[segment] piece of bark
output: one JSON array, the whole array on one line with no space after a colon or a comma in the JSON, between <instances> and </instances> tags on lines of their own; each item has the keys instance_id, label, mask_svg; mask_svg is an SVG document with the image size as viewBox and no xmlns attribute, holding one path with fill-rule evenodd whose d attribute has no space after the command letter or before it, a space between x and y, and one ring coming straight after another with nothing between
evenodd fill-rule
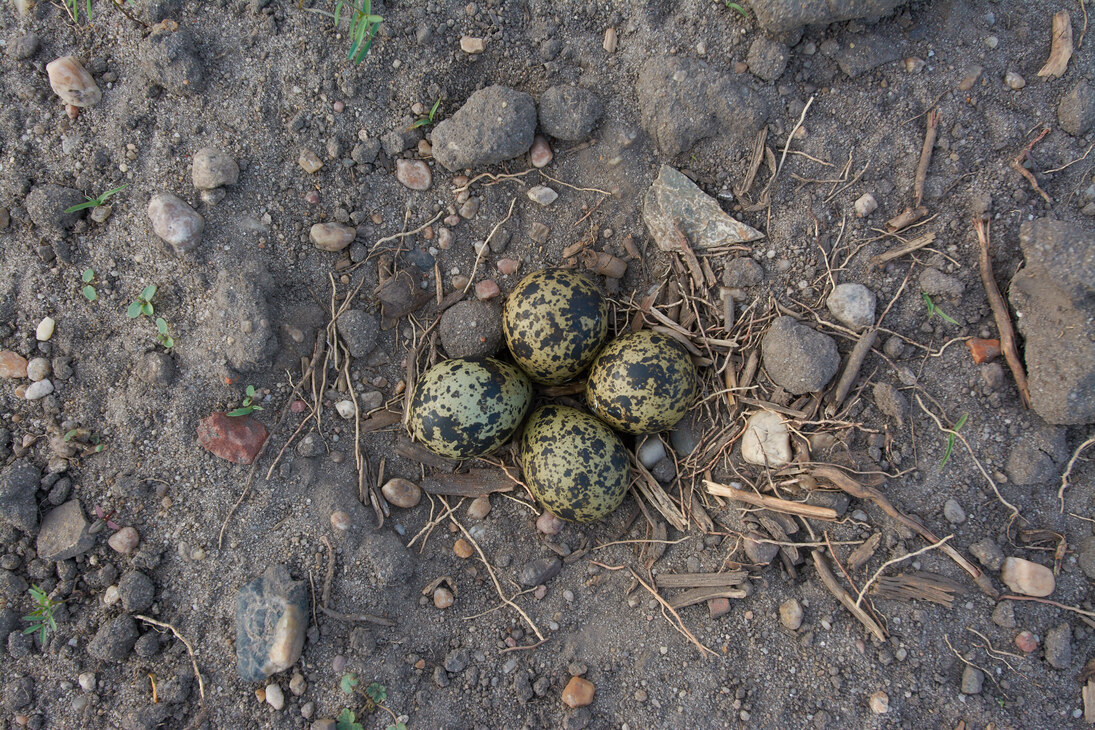
<instances>
[{"instance_id":1,"label":"piece of bark","mask_svg":"<svg viewBox=\"0 0 1095 730\"><path fill-rule=\"evenodd\" d=\"M1038 77L1051 76L1059 78L1066 72L1069 61L1073 53L1073 33L1069 11L1060 11L1053 16L1052 23L1052 37L1050 54L1045 64L1037 73Z\"/></svg>"},{"instance_id":2,"label":"piece of bark","mask_svg":"<svg viewBox=\"0 0 1095 730\"><path fill-rule=\"evenodd\" d=\"M849 556L847 562L849 571L858 570L866 564L876 552L881 542L882 535L879 531L871 535L868 539L856 547Z\"/></svg>"},{"instance_id":3,"label":"piece of bark","mask_svg":"<svg viewBox=\"0 0 1095 730\"><path fill-rule=\"evenodd\" d=\"M814 549L811 554L819 576L826 587L879 641L885 641L886 637L885 631L862 607L858 605L848 592L841 587L828 564L827 559L822 555L820 550Z\"/></svg>"},{"instance_id":4,"label":"piece of bark","mask_svg":"<svg viewBox=\"0 0 1095 730\"><path fill-rule=\"evenodd\" d=\"M734 586L739 585L748 578L748 572L743 570L714 573L665 573L655 576L655 585L664 588L701 588Z\"/></svg>"},{"instance_id":5,"label":"piece of bark","mask_svg":"<svg viewBox=\"0 0 1095 730\"><path fill-rule=\"evenodd\" d=\"M707 601L714 598L743 599L749 596L751 591L744 588L730 588L711 587L707 588L698 588L687 591L675 597L668 602L673 609L678 609Z\"/></svg>"},{"instance_id":6,"label":"piece of bark","mask_svg":"<svg viewBox=\"0 0 1095 730\"><path fill-rule=\"evenodd\" d=\"M516 484L504 472L494 469L471 469L465 473L455 473L437 477L427 477L421 484L423 491L435 495L454 496L476 498L496 492L504 492L512 490Z\"/></svg>"},{"instance_id":7,"label":"piece of bark","mask_svg":"<svg viewBox=\"0 0 1095 730\"><path fill-rule=\"evenodd\" d=\"M705 486L711 494L727 498L761 508L817 519L836 521L839 517L835 510L827 507L812 505L756 494L707 480L705 480Z\"/></svg>"},{"instance_id":8,"label":"piece of bark","mask_svg":"<svg viewBox=\"0 0 1095 730\"><path fill-rule=\"evenodd\" d=\"M405 434L400 434L392 448L396 454L432 467L451 472L455 469L457 462L438 455L413 442Z\"/></svg>"}]
</instances>

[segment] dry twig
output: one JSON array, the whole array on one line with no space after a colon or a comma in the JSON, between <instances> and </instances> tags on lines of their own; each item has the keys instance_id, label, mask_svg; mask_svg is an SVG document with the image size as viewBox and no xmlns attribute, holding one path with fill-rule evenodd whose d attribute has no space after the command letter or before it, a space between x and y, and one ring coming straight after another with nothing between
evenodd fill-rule
<instances>
[{"instance_id":1,"label":"dry twig","mask_svg":"<svg viewBox=\"0 0 1095 730\"><path fill-rule=\"evenodd\" d=\"M927 173L936 139L940 113L936 108L927 113L927 127L923 144L914 179L914 197L913 208L919 208L923 197L923 190Z\"/></svg>"},{"instance_id":2,"label":"dry twig","mask_svg":"<svg viewBox=\"0 0 1095 730\"><path fill-rule=\"evenodd\" d=\"M175 627L170 624L156 620L144 615L136 614L135 618L149 624L170 630L174 636L182 642L186 648L191 661L193 670L198 683L200 699L204 701L204 685L202 677L197 666L194 652L191 644L178 631Z\"/></svg>"},{"instance_id":3,"label":"dry twig","mask_svg":"<svg viewBox=\"0 0 1095 730\"><path fill-rule=\"evenodd\" d=\"M1064 493L1069 483L1069 478L1075 463L1085 449L1095 443L1095 434L1080 444L1069 461L1061 478L1061 484L1058 493L1058 498L1061 504L1060 510L1063 514L1064 500Z\"/></svg>"},{"instance_id":4,"label":"dry twig","mask_svg":"<svg viewBox=\"0 0 1095 730\"><path fill-rule=\"evenodd\" d=\"M870 587L881 575L884 570L890 566L942 546L953 537L953 534L911 553L889 560L882 564L870 578L866 582L860 590L854 604L858 607L861 603L865 594Z\"/></svg>"},{"instance_id":5,"label":"dry twig","mask_svg":"<svg viewBox=\"0 0 1095 730\"><path fill-rule=\"evenodd\" d=\"M996 284L992 269L988 223L978 218L973 222L979 243L979 264L982 281L1000 334L1001 347L1014 378L1024 407L1031 408L1030 395L1025 372L1016 344L1016 338L1009 314L1008 308Z\"/></svg>"}]
</instances>

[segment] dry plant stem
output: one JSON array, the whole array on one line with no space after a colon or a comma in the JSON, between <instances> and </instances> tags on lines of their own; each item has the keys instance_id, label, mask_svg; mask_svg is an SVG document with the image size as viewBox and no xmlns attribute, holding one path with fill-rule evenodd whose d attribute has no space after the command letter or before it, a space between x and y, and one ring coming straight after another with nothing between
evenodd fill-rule
<instances>
[{"instance_id":1,"label":"dry plant stem","mask_svg":"<svg viewBox=\"0 0 1095 730\"><path fill-rule=\"evenodd\" d=\"M1022 519L1017 507L1005 499L998 490L995 482L980 463L967 440L961 433L945 427L937 416L925 406L918 393L915 397L920 408L931 417L941 432L955 436L962 442L981 473L992 488L998 500L1011 511L1011 519L1018 518Z\"/></svg>"},{"instance_id":2,"label":"dry plant stem","mask_svg":"<svg viewBox=\"0 0 1095 730\"><path fill-rule=\"evenodd\" d=\"M1023 149L1011 163L1012 167L1028 180L1034 190L1039 193L1046 203L1052 206L1052 200L1045 191L1041 188L1032 172L1023 167L1023 163L1035 145L1043 139L1049 132L1050 128L1046 126L1040 134Z\"/></svg>"},{"instance_id":3,"label":"dry plant stem","mask_svg":"<svg viewBox=\"0 0 1095 730\"><path fill-rule=\"evenodd\" d=\"M705 480L705 485L709 493L761 508L783 513L824 520L836 521L839 516L836 511L830 508L791 501L763 495L757 495L747 491L735 489L729 486Z\"/></svg>"},{"instance_id":4,"label":"dry plant stem","mask_svg":"<svg viewBox=\"0 0 1095 730\"><path fill-rule=\"evenodd\" d=\"M484 241L482 246L476 257L471 274L463 291L465 295L472 285L480 262L485 252L489 250L489 242L497 232L503 224L507 222L510 218L517 198L514 197L511 202L506 216L493 227Z\"/></svg>"},{"instance_id":5,"label":"dry plant stem","mask_svg":"<svg viewBox=\"0 0 1095 730\"><path fill-rule=\"evenodd\" d=\"M693 643L704 657L711 656L718 656L715 652L707 647L698 640L685 625L676 610L653 588L644 581L642 579L634 569L628 568L635 580L653 596L661 605L664 611L668 611L675 619L676 623L670 622L676 630Z\"/></svg>"},{"instance_id":6,"label":"dry plant stem","mask_svg":"<svg viewBox=\"0 0 1095 730\"><path fill-rule=\"evenodd\" d=\"M927 233L876 256L871 259L871 267L877 267L889 261L928 246L936 240L936 233Z\"/></svg>"},{"instance_id":7,"label":"dry plant stem","mask_svg":"<svg viewBox=\"0 0 1095 730\"><path fill-rule=\"evenodd\" d=\"M1023 405L1029 409L1031 405L1028 384L1024 368L1019 356L1015 336L1007 306L997 286L993 275L991 259L989 229L987 223L979 218L973 223L979 240L979 265L982 281L1000 334L1001 348L1014 377Z\"/></svg>"},{"instance_id":8,"label":"dry plant stem","mask_svg":"<svg viewBox=\"0 0 1095 730\"><path fill-rule=\"evenodd\" d=\"M675 528L683 532L687 530L688 522L678 507L673 502L658 482L642 464L638 462L634 455L629 452L629 459L633 468L638 472L639 476L635 483L638 491Z\"/></svg>"},{"instance_id":9,"label":"dry plant stem","mask_svg":"<svg viewBox=\"0 0 1095 730\"><path fill-rule=\"evenodd\" d=\"M394 627L396 623L386 618L369 614L344 614L322 605L318 608L323 614L340 621L351 623L371 623L377 625L388 627Z\"/></svg>"},{"instance_id":10,"label":"dry plant stem","mask_svg":"<svg viewBox=\"0 0 1095 730\"><path fill-rule=\"evenodd\" d=\"M938 110L934 109L927 114L927 127L921 152L914 179L914 197L913 208L919 208L923 197L923 190L936 138L940 114Z\"/></svg>"},{"instance_id":11,"label":"dry plant stem","mask_svg":"<svg viewBox=\"0 0 1095 730\"><path fill-rule=\"evenodd\" d=\"M190 643L178 631L175 627L170 624L156 620L144 615L136 614L134 617L146 623L170 630L174 636L182 642L186 648L191 661L193 670L198 683L200 699L204 701L204 683L197 666L194 652Z\"/></svg>"},{"instance_id":12,"label":"dry plant stem","mask_svg":"<svg viewBox=\"0 0 1095 730\"><path fill-rule=\"evenodd\" d=\"M814 564L819 576L826 587L879 641L885 641L886 634L883 628L861 607L857 605L848 592L841 587L831 570L826 559L819 550L814 550L811 554Z\"/></svg>"},{"instance_id":13,"label":"dry plant stem","mask_svg":"<svg viewBox=\"0 0 1095 730\"><path fill-rule=\"evenodd\" d=\"M464 536L475 549L480 559L486 568L502 601L518 612L523 619L533 631L542 644L545 638L530 617L515 603L505 595L493 569L479 545L462 524L452 514L451 508L448 515L451 522L458 527ZM442 497L441 502L448 508L448 502Z\"/></svg>"},{"instance_id":14,"label":"dry plant stem","mask_svg":"<svg viewBox=\"0 0 1095 730\"><path fill-rule=\"evenodd\" d=\"M495 175L490 173L481 173L472 178L464 185L453 189L454 196L469 189L472 185L484 178L490 178L491 182L485 186L489 186L507 180L520 178L536 170L536 168L530 168L519 173L512 173Z\"/></svg>"},{"instance_id":15,"label":"dry plant stem","mask_svg":"<svg viewBox=\"0 0 1095 730\"><path fill-rule=\"evenodd\" d=\"M919 521L908 516L899 510L878 490L860 483L832 465L816 465L808 471L814 477L828 480L853 497L873 502L889 516L920 535L924 539L930 543L937 543L941 540ZM944 544L939 547L971 576L978 587L989 596L995 598L998 594L986 576L959 552L949 545Z\"/></svg>"},{"instance_id":16,"label":"dry plant stem","mask_svg":"<svg viewBox=\"0 0 1095 730\"><path fill-rule=\"evenodd\" d=\"M923 206L914 208L910 208L887 221L886 226L890 232L896 232L910 226L918 221L928 213L928 209Z\"/></svg>"},{"instance_id":17,"label":"dry plant stem","mask_svg":"<svg viewBox=\"0 0 1095 730\"><path fill-rule=\"evenodd\" d=\"M855 604L857 606L861 605L864 596L869 588L881 575L886 568L890 566L942 546L953 537L953 534L911 553L889 560L882 564L872 576L868 580L860 590L856 599Z\"/></svg>"},{"instance_id":18,"label":"dry plant stem","mask_svg":"<svg viewBox=\"0 0 1095 730\"><path fill-rule=\"evenodd\" d=\"M792 140L795 134L803 124L806 115L815 98L816 95L812 95L806 103L797 122L789 134L781 154L780 160L772 179L773 181L777 177L783 166Z\"/></svg>"},{"instance_id":19,"label":"dry plant stem","mask_svg":"<svg viewBox=\"0 0 1095 730\"><path fill-rule=\"evenodd\" d=\"M850 391L868 354L876 341L877 335L877 327L871 327L864 331L850 353L843 372L833 393L832 400L832 408L834 413L838 410Z\"/></svg>"},{"instance_id":20,"label":"dry plant stem","mask_svg":"<svg viewBox=\"0 0 1095 730\"><path fill-rule=\"evenodd\" d=\"M1042 603L1056 607L1060 609L1069 611L1085 617L1095 619L1095 612L1087 611L1048 599L1036 597L1009 594L1001 596L999 600L1015 600L1030 601Z\"/></svg>"},{"instance_id":21,"label":"dry plant stem","mask_svg":"<svg viewBox=\"0 0 1095 730\"><path fill-rule=\"evenodd\" d=\"M378 239L373 245L370 250L371 252L376 250L381 244L400 239L419 233L440 219L445 215L445 211L443 210L428 221L415 230L402 232L389 236Z\"/></svg>"},{"instance_id":22,"label":"dry plant stem","mask_svg":"<svg viewBox=\"0 0 1095 730\"><path fill-rule=\"evenodd\" d=\"M1085 449L1095 443L1095 434L1080 444L1069 461L1061 478L1061 484L1058 493L1058 498L1060 502L1060 510L1063 514L1064 500L1064 493L1069 483L1069 478L1075 463Z\"/></svg>"}]
</instances>

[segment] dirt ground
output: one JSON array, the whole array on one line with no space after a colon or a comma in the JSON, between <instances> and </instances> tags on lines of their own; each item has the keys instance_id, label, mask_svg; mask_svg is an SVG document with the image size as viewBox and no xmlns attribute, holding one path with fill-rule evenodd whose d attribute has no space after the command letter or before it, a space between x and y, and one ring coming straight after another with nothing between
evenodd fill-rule
<instances>
[{"instance_id":1,"label":"dirt ground","mask_svg":"<svg viewBox=\"0 0 1095 730\"><path fill-rule=\"evenodd\" d=\"M1091 230L1092 135L1062 131L1057 104L1079 81L1095 82L1082 2L911 2L886 15L765 35L753 11L706 0L563 3L500 0L373 3L384 22L364 63L349 63L346 26L308 9L334 10L321 0L135 1L123 12L100 0L75 25L60 5L40 0L22 17L9 2L0 11L0 350L50 360L54 393L27 401L25 378L0 379L0 457L4 466L30 462L41 476L32 531L3 516L3 715L6 728L309 728L352 708L363 727L456 728L852 727L1051 728L1083 726L1082 670L1095 653L1095 606L1081 553L1093 550L1095 467L1082 454L1072 467L1063 507L1057 497L1065 462L1090 435L1090 423L1055 432L1067 455L1036 483L1020 486L1004 472L1017 442L1047 425L1022 403L1009 368L974 364L964 340L999 335L978 271L975 214L989 218L994 270L1003 292L1022 263L1020 224L1049 217ZM696 318L735 346L700 353L705 392L687 427L701 446L670 458L663 490L695 520L680 530L633 492L609 519L547 536L535 527L540 512L522 486L491 495L488 516L468 516L470 499L425 495L414 509L392 507L380 528L368 495L391 477L444 485L454 467L410 458L401 426L407 377L445 356L434 329L438 297L491 278L505 295L525 272L565 264L580 242L628 261L622 279L597 278L623 331L652 286L669 283L702 301ZM817 398L788 394L760 366L745 397L774 404L813 447L800 460L834 464L881 491L984 573L988 592L940 548L885 567L884 577L923 571L950 579L941 601L865 595L885 640L874 636L826 589L810 554L818 549L852 598L883 565L929 544L870 501L825 494L837 521L785 519L706 494L705 478L800 502L810 473L745 464L737 428L756 407L726 399L726 369L742 376L774 316L790 313L837 342L842 367L860 336L833 318L824 301L838 283L862 283L876 295L882 330L842 407L826 412L836 376ZM560 83L594 91L604 108L591 134L579 141L550 140L555 159L538 172L525 156L470 171L474 216L451 221L452 245L442 248L438 221L462 206L457 175L427 157L431 126L405 130L440 98L437 120L450 118L477 89L500 84L539 98ZM755 130L725 125L674 153L644 125L638 78L652 58L688 59L752 92L768 113ZM698 291L683 259L658 250L642 220L644 196L664 163L685 172L729 214L766 234L741 248L702 256L716 283ZM264 682L245 682L236 672L235 596L241 587L278 563L309 588L306 640L298 663ZM302 374L342 300L380 317L376 286L392 271L411 272L428 298L375 334L365 356ZM201 419L240 405L251 384L271 438L254 467L222 461L196 443ZM670 601L682 591L654 584L663 575L725 572L742 563L751 588L721 615L705 601L668 612L653 592ZM37 524L70 496L97 528L91 548L53 564L38 557ZM180 255L154 234L146 206L156 193L178 194L205 218L201 243ZM102 91L102 101L71 119L50 87L44 64L66 54L80 59ZM1051 604L998 598L1002 554L1059 567ZM93 196L121 185L106 221L37 213L32 192L50 183ZM218 148L239 164L239 181L203 197L191 181L192 156L202 147ZM939 112L938 135L921 193L927 215L895 238L884 222L910 207L930 111ZM159 648L112 635L108 624L131 612L171 624L192 647L201 688L183 642L164 632ZM1037 76L1049 53L1052 14L1064 10L1079 42L1062 78ZM22 634L34 584L63 602L47 640ZM360 438L334 406L349 397L345 373L359 400L396 416ZM309 239L310 226L327 221L356 226L356 243L338 253L318 249ZM119 578L136 569L153 580L154 600L139 612L117 602ZM515 448L472 467L484 484L516 486ZM175 346L158 346L153 317L128 318L126 307L153 283L155 315L165 318ZM396 180L396 158L428 159L433 183L421 192ZM345 674L386 688L385 710L339 690ZM1048 203L1010 163L1047 127L1032 151ZM574 674L596 687L591 705L571 709L560 698ZM166 19L190 39L166 52L153 41L151 26ZM906 404L898 419L879 406L877 383L893 385ZM106 543L122 527L136 527L140 548L122 555ZM519 577L554 557L562 568L539 589ZM875 266L872 257L929 233L925 247ZM877 533L877 552L846 577L851 551ZM759 263L761 280L732 281L733 259ZM663 286L655 307L678 322L687 315ZM759 129L770 152L744 190ZM538 183L560 193L549 207L525 196ZM476 252L501 221L509 246ZM456 597L442 610L430 598L440 578ZM930 312L922 272L943 275ZM88 650L93 640L122 646L114 660ZM803 614L798 628L779 609L794 598ZM297 161L308 149L325 163L311 174ZM860 218L853 206L869 192L879 208ZM462 37L486 39L483 53L461 51ZM57 323L47 343L34 334L45 316ZM479 548L465 560L453 551L459 537ZM737 316L727 324L719 296L733 297ZM364 613L389 618L393 626L346 619ZM80 292L90 268L96 301ZM22 57L29 32L38 36L37 51ZM500 273L500 259L519 263L517 274ZM163 630L138 620L141 636Z\"/></svg>"}]
</instances>

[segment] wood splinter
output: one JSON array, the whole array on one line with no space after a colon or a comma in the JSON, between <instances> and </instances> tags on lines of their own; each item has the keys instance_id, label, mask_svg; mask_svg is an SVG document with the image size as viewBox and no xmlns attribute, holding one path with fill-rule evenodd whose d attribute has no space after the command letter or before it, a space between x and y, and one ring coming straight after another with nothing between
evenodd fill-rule
<instances>
[{"instance_id":1,"label":"wood splinter","mask_svg":"<svg viewBox=\"0 0 1095 730\"><path fill-rule=\"evenodd\" d=\"M992 269L988 223L978 218L973 222L979 243L979 265L982 281L999 331L1001 347L1014 378L1023 404L1027 409L1031 407L1030 394L1023 364L1019 356L1014 331L1006 304L995 281Z\"/></svg>"}]
</instances>

